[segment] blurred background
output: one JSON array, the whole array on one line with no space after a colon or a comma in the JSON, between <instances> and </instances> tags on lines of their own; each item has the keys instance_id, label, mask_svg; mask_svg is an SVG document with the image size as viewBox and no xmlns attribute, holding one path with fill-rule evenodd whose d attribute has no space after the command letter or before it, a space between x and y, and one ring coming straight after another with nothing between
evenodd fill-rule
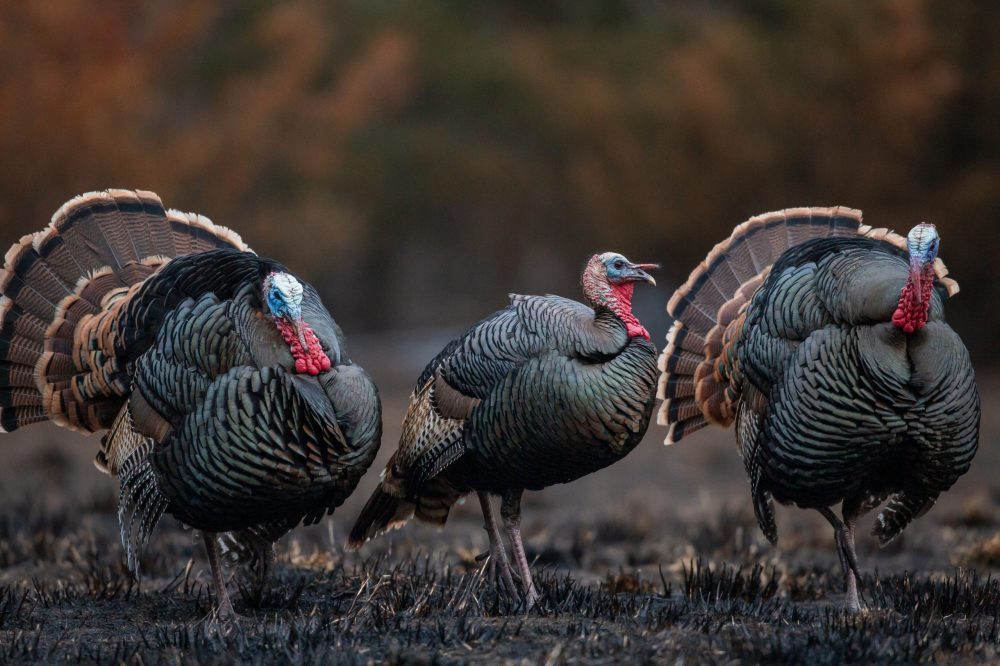
<instances>
[{"instance_id":1,"label":"blurred background","mask_svg":"<svg viewBox=\"0 0 1000 666\"><path fill-rule=\"evenodd\" d=\"M666 3L647 0L230 2L207 3L200 0L3 2L0 8L0 229L4 243L43 226L57 206L76 193L113 186L152 189L171 207L196 211L237 230L258 252L281 260L315 284L348 336L383 331L398 340L426 338L408 331L442 328L450 334L504 304L507 292L578 294L578 272L590 252L613 248L637 260L663 262L659 291L641 290L640 314L662 342L668 293L731 227L753 214L790 206L843 204L863 209L868 223L904 231L922 220L940 225L943 256L964 290L948 307L949 318L967 342L979 369L995 365L994 340L1000 321L1000 280L992 279L1000 239L1000 7L995 2L728 0Z\"/></svg>"},{"instance_id":2,"label":"blurred background","mask_svg":"<svg viewBox=\"0 0 1000 666\"><path fill-rule=\"evenodd\" d=\"M841 204L863 209L867 223L904 232L921 220L938 224L944 258L963 291L947 305L948 316L971 350L986 404L981 451L971 470L931 514L906 532L907 546L875 552L871 538L859 537L863 567L948 569L956 565L1000 568L1000 483L996 479L1000 389L995 338L1000 322L1000 280L994 279L1000 244L1000 2L711 0L667 3L649 0L361 1L205 2L201 0L0 2L0 242L40 229L59 206L74 194L114 186L154 190L168 206L201 213L238 231L257 252L280 260L316 286L345 333L352 356L375 376L385 405L385 437L379 459L332 522L293 532L288 558L311 539L333 556L397 441L409 390L423 366L454 334L507 303L507 292L579 295L578 274L591 252L615 248L636 260L662 262L658 288L637 288L636 309L658 345L663 345L668 296L712 247L748 216L784 207ZM642 445L620 464L572 484L529 494L524 515L530 556L596 578L618 567L674 568L698 555L737 561L818 562L825 571L836 569L831 530L815 512L779 510L781 545L773 550L757 532L732 432L710 428L671 450L662 449L663 428L653 425ZM89 468L98 443L46 424L4 436L0 494L13 507L68 502L97 526L115 543L115 481ZM486 546L478 507L458 507L443 536L415 526L372 544L363 553L424 547L453 554ZM26 581L55 565L0 557L0 580ZM201 557L187 538L171 558Z\"/></svg>"}]
</instances>

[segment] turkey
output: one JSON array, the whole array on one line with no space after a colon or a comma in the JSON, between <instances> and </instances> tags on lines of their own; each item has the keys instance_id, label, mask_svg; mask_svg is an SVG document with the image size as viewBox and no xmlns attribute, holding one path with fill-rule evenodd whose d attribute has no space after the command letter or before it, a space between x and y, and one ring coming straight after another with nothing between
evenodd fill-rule
<instances>
[{"instance_id":1,"label":"turkey","mask_svg":"<svg viewBox=\"0 0 1000 666\"><path fill-rule=\"evenodd\" d=\"M46 230L22 238L7 254L0 279L0 425L7 432L45 419L84 433L107 430L95 462L100 470L119 478L121 535L129 569L138 575L141 550L164 511L202 532L216 588L218 617L234 617L220 564L223 545L253 561L262 587L273 562L273 542L299 523L313 523L342 503L370 465L380 444L381 410L378 394L367 373L349 360L341 332L311 286L297 279L277 262L256 256L235 233L198 215L165 210L157 195L144 191L111 190L80 195L59 208Z\"/></svg>"},{"instance_id":2,"label":"turkey","mask_svg":"<svg viewBox=\"0 0 1000 666\"><path fill-rule=\"evenodd\" d=\"M967 472L978 445L980 403L969 355L958 335L944 321L943 300L959 291L938 256L939 237L933 224L917 224L905 238L892 232L863 225L860 211L838 207L793 209L757 216L738 226L729 238L715 247L671 298L667 310L675 318L661 360L659 423L669 425L666 444L672 444L709 423L725 426L735 423L738 446L750 483L754 509L761 530L773 544L777 537L772 500L818 510L832 525L845 579L845 607L853 613L859 610L854 532L857 518L888 500L871 531L884 546ZM841 502L841 518L830 508Z\"/></svg>"},{"instance_id":3,"label":"turkey","mask_svg":"<svg viewBox=\"0 0 1000 666\"><path fill-rule=\"evenodd\" d=\"M583 271L582 286L588 305L556 296L511 296L510 305L485 318L445 347L427 366L416 383L404 421L399 446L386 465L381 482L364 507L350 535L349 546L357 547L376 535L401 525L414 515L421 521L443 526L452 505L465 493L477 492L490 540L489 566L513 592L513 579L490 496L500 495L502 516L523 584L526 607L530 608L537 598L520 534L520 502L524 489L538 490L553 484L570 482L620 460L637 445L647 428L655 401L656 351L630 306L635 282L656 283L647 272L656 265L631 263L620 254L608 252L591 257Z\"/></svg>"}]
</instances>

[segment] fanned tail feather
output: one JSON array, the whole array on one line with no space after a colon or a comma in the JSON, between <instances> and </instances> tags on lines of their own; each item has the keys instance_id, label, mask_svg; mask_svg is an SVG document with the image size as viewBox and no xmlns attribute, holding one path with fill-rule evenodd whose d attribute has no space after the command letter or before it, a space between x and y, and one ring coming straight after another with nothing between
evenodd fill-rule
<instances>
[{"instance_id":1,"label":"fanned tail feather","mask_svg":"<svg viewBox=\"0 0 1000 666\"><path fill-rule=\"evenodd\" d=\"M224 247L250 251L237 234L198 215L165 209L158 196L149 191L114 189L75 196L56 211L48 228L22 238L7 251L0 274L0 432L11 431L28 424L50 419L66 427L88 432L110 427L128 389L127 376L113 352L114 321L119 310L141 283L173 257Z\"/></svg>"},{"instance_id":2,"label":"fanned tail feather","mask_svg":"<svg viewBox=\"0 0 1000 666\"><path fill-rule=\"evenodd\" d=\"M675 319L667 335L667 345L659 360L660 376L658 395L663 401L658 414L658 423L669 426L665 444L675 443L687 435L711 423L728 426L734 418L737 396L732 394L717 372L716 365L732 335L729 329L740 317L753 294L767 276L771 266L789 248L815 238L857 235L871 230L862 226L860 211L844 207L827 208L793 208L756 216L737 226L728 239L716 245L669 301L667 311Z\"/></svg>"}]
</instances>

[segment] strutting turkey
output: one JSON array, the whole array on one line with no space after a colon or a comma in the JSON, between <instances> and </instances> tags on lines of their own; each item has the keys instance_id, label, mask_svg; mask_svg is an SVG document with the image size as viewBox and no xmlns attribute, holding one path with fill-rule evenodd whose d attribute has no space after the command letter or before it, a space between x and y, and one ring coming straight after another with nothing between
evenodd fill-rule
<instances>
[{"instance_id":1,"label":"strutting turkey","mask_svg":"<svg viewBox=\"0 0 1000 666\"><path fill-rule=\"evenodd\" d=\"M427 366L416 383L404 421L399 446L387 464L381 482L368 501L351 532L349 545L356 547L380 533L402 525L413 515L425 522L443 525L453 504L467 492L477 491L490 540L489 566L514 591L510 567L490 498L491 494L502 496L501 513L520 573L527 608L537 599L520 533L520 502L523 491L572 481L618 461L636 446L647 429L655 400L657 351L630 307L635 282L656 283L646 271L656 266L632 263L620 254L608 252L591 257L581 279L587 305L560 297L511 295L511 305L485 318L447 346Z\"/></svg>"},{"instance_id":2,"label":"strutting turkey","mask_svg":"<svg viewBox=\"0 0 1000 666\"><path fill-rule=\"evenodd\" d=\"M107 430L95 462L100 469L119 478L121 534L129 568L138 575L141 549L164 511L202 532L216 587L219 616L234 615L220 567L220 541L254 560L262 586L273 562L273 541L299 523L313 523L342 503L371 464L381 440L381 408L377 391L367 373L348 358L341 332L311 286L296 278L277 262L256 256L233 232L198 215L165 210L157 195L144 191L111 190L80 195L61 206L45 230L23 238L8 251L0 280L0 427L7 432L44 419L83 433Z\"/></svg>"},{"instance_id":3,"label":"strutting turkey","mask_svg":"<svg viewBox=\"0 0 1000 666\"><path fill-rule=\"evenodd\" d=\"M777 538L772 501L819 510L832 525L846 582L845 608L859 611L854 533L855 519L889 499L871 531L885 545L967 472L978 445L980 409L975 377L966 348L944 319L943 300L959 290L937 255L939 239L934 225L918 224L905 238L890 231L863 225L860 211L839 207L791 209L755 217L737 227L730 238L717 245L673 296L666 309L675 318L661 360L659 422L669 426L666 444L674 443L707 424L736 425L736 437L750 483L754 509L762 532L774 543ZM842 520L830 507L842 502Z\"/></svg>"}]
</instances>

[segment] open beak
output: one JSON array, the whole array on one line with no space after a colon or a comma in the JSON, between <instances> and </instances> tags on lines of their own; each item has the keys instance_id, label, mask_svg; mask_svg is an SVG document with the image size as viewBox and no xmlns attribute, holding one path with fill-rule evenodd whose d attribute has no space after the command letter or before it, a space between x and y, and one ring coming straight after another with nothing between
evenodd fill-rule
<instances>
[{"instance_id":1,"label":"open beak","mask_svg":"<svg viewBox=\"0 0 1000 666\"><path fill-rule=\"evenodd\" d=\"M643 281L655 287L656 281L647 271L660 269L660 265L653 263L645 263L643 264L630 264L626 275L629 280L636 282Z\"/></svg>"}]
</instances>

